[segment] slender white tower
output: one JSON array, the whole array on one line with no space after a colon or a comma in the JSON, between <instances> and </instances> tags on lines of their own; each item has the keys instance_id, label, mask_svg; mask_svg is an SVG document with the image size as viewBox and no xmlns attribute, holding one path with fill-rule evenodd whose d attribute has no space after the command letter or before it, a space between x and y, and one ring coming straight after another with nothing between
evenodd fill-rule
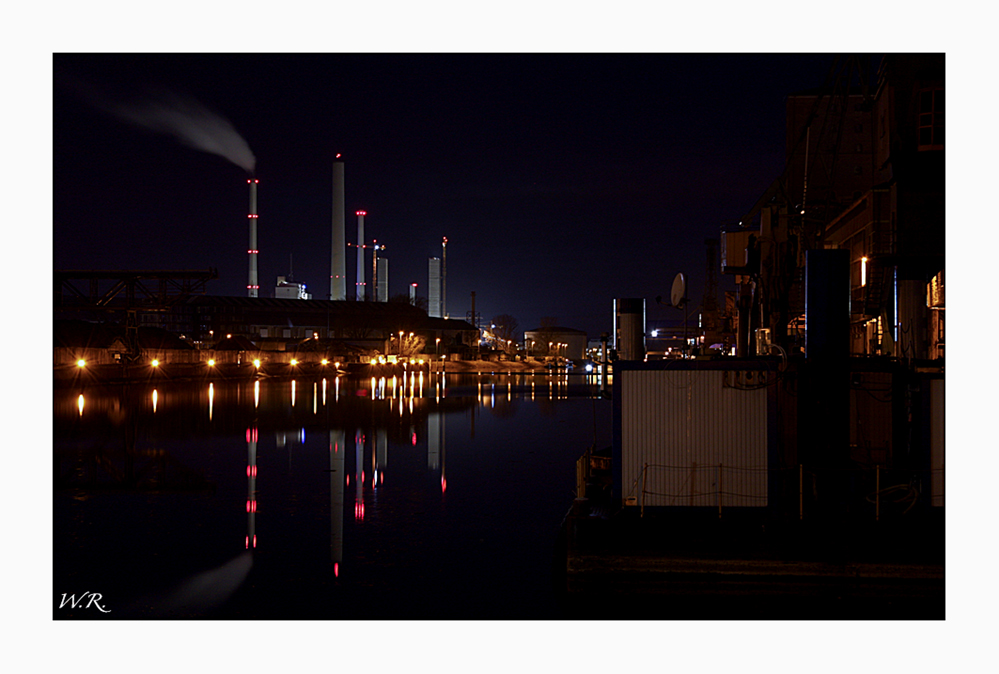
<instances>
[{"instance_id":1,"label":"slender white tower","mask_svg":"<svg viewBox=\"0 0 999 674\"><path fill-rule=\"evenodd\" d=\"M356 301L365 301L365 287L364 242L364 223L365 211L357 211L356 214L358 219L357 250L356 289Z\"/></svg>"},{"instance_id":2,"label":"slender white tower","mask_svg":"<svg viewBox=\"0 0 999 674\"><path fill-rule=\"evenodd\" d=\"M448 315L446 305L446 257L447 237L443 237L442 250L441 277L441 316L447 319Z\"/></svg>"},{"instance_id":3,"label":"slender white tower","mask_svg":"<svg viewBox=\"0 0 999 674\"><path fill-rule=\"evenodd\" d=\"M258 285L257 259L258 252L257 245L257 186L259 181L254 178L247 181L250 187L249 208L249 245L248 252L249 256L248 293L248 297L258 298L259 283Z\"/></svg>"},{"instance_id":4,"label":"slender white tower","mask_svg":"<svg viewBox=\"0 0 999 674\"><path fill-rule=\"evenodd\" d=\"M378 271L377 276L377 282L375 286L376 301L383 302L388 302L388 266L389 260L386 258L381 258L377 260Z\"/></svg>"},{"instance_id":5,"label":"slender white tower","mask_svg":"<svg viewBox=\"0 0 999 674\"><path fill-rule=\"evenodd\" d=\"M344 203L344 166L341 154L337 154L333 164L333 199L332 232L331 268L330 283L330 300L346 300L346 294L345 208Z\"/></svg>"},{"instance_id":6,"label":"slender white tower","mask_svg":"<svg viewBox=\"0 0 999 674\"><path fill-rule=\"evenodd\" d=\"M441 262L440 258L429 258L428 273L429 278L428 301L428 315L431 317L443 317L442 311L441 290Z\"/></svg>"}]
</instances>

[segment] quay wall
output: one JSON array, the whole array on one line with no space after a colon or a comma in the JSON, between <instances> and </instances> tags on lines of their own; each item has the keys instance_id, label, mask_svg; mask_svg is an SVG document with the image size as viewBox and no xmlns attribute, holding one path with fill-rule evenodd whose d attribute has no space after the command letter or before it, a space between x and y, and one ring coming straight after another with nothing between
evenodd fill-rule
<instances>
[{"instance_id":1,"label":"quay wall","mask_svg":"<svg viewBox=\"0 0 999 674\"><path fill-rule=\"evenodd\" d=\"M233 378L273 377L334 374L355 374L361 376L389 376L418 371L456 373L515 373L543 371L546 365L540 361L502 361L470 360L426 361L421 365L407 364L370 364L366 359L322 364L325 352L299 352L260 350L237 351L233 350L144 348L138 358L128 362L106 348L54 347L53 365L55 382L72 384L91 383L112 383L133 381L201 379L213 376ZM252 363L256 359L261 360L259 369ZM77 365L80 360L86 361L84 368ZM153 360L159 361L157 366L152 365Z\"/></svg>"}]
</instances>

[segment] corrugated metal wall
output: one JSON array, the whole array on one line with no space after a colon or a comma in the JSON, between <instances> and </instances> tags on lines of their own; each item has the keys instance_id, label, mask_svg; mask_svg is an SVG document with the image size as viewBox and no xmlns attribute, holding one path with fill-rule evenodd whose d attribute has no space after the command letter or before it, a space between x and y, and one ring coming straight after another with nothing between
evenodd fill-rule
<instances>
[{"instance_id":1,"label":"corrugated metal wall","mask_svg":"<svg viewBox=\"0 0 999 674\"><path fill-rule=\"evenodd\" d=\"M767 389L766 378L775 374L759 370L666 370L624 370L614 376L620 378L621 432L621 489L623 498L636 497L637 504L649 506L719 506L756 506L767 506L768 484Z\"/></svg>"}]
</instances>

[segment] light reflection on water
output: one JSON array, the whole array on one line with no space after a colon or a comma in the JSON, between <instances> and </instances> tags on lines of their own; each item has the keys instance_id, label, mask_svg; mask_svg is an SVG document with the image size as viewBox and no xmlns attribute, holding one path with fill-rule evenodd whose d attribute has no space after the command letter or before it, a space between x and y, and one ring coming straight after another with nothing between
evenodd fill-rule
<instances>
[{"instance_id":1,"label":"light reflection on water","mask_svg":"<svg viewBox=\"0 0 999 674\"><path fill-rule=\"evenodd\" d=\"M149 604L134 617L366 618L555 618L550 585L550 556L558 525L573 497L576 458L591 445L606 446L610 439L610 402L598 400L591 381L564 375L422 375L397 378L233 381L105 387L55 390L56 509L55 526L55 586L106 587L105 597L142 595L224 565L237 553L250 549L256 559L244 585L219 606L167 614ZM344 518L345 501L353 501L354 517ZM133 403L153 396L153 408Z\"/></svg>"}]
</instances>

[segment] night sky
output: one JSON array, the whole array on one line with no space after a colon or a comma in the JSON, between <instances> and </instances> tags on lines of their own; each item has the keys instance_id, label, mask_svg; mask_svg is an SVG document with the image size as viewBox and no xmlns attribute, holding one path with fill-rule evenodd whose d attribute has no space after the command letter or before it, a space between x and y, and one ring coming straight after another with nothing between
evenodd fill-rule
<instances>
[{"instance_id":1,"label":"night sky","mask_svg":"<svg viewBox=\"0 0 999 674\"><path fill-rule=\"evenodd\" d=\"M156 101L224 120L252 153L260 182L258 233L260 297L270 296L277 276L291 273L319 299L327 297L330 262L333 157L341 152L345 162L346 239L356 241L356 210L366 210L366 238L388 246L390 295L407 294L411 282L427 295L429 257L441 255L441 238L447 236L447 311L464 319L473 290L482 320L512 314L522 330L537 328L544 317L595 336L610 330L614 297L646 297L649 321L681 318L678 310L656 306L657 294L667 298L676 272L688 274L690 300L701 302L706 266L705 239L742 216L784 168L786 95L825 83L834 54L370 54L152 55L55 53L53 60L53 252L55 269L218 269L219 279L208 284L210 295L247 295L247 153L231 159L183 144L174 133L152 131L137 123ZM354 295L356 251L347 248L348 298ZM719 291L735 288L723 275Z\"/></svg>"}]
</instances>

